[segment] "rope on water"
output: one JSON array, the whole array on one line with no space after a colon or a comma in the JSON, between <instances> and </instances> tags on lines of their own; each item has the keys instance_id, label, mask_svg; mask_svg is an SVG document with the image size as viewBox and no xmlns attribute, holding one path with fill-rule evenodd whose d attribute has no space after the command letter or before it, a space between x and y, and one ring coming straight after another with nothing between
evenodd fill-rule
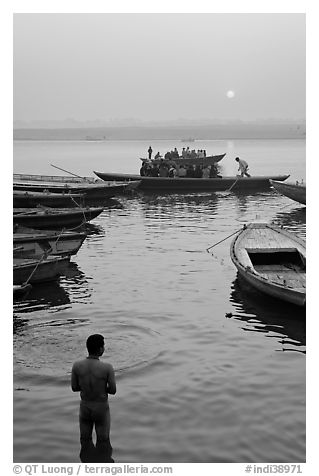
<instances>
[{"instance_id":1,"label":"rope on water","mask_svg":"<svg viewBox=\"0 0 319 476\"><path fill-rule=\"evenodd\" d=\"M210 249L225 241L229 238L233 236L241 231L246 228L246 226L245 224L242 228L234 232L223 239L214 244L206 249L206 250L208 253Z\"/></svg>"}]
</instances>

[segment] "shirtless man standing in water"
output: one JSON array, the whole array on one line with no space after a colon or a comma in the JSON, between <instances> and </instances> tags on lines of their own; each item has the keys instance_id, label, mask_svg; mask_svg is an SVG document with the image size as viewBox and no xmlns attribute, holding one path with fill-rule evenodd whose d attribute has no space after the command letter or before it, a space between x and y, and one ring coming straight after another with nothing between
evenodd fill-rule
<instances>
[{"instance_id":1,"label":"shirtless man standing in water","mask_svg":"<svg viewBox=\"0 0 319 476\"><path fill-rule=\"evenodd\" d=\"M82 462L114 462L112 458L112 449L109 438L110 432L110 413L108 401L108 394L116 394L116 384L114 372L112 365L100 361L99 359L103 354L105 349L104 338L101 334L95 334L88 337L86 344L89 356L85 359L75 362L72 368L71 387L74 392L80 391L81 399L79 417L81 450L80 457ZM92 440L92 434L94 425L96 433L96 448Z\"/></svg>"}]
</instances>

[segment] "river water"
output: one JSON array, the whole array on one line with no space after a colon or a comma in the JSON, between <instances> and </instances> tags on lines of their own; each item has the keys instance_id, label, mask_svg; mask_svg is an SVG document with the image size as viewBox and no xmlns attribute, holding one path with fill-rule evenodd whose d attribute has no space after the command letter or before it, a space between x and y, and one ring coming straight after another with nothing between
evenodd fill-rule
<instances>
[{"instance_id":1,"label":"river water","mask_svg":"<svg viewBox=\"0 0 319 476\"><path fill-rule=\"evenodd\" d=\"M85 340L90 333L102 333L107 341L103 360L113 363L119 391L110 400L112 421L111 438L116 462L190 462L194 463L283 462L304 462L306 455L306 414L305 389L306 317L304 311L278 302L251 290L239 281L229 255L230 238L207 253L206 249L255 219L276 222L305 239L306 229L305 207L271 190L253 194L237 193L235 189L230 193L170 195L144 195L120 197L114 207L107 208L89 227L89 235L77 255L72 258L67 276L61 277L58 283L35 286L27 298L14 303L14 462L79 462L78 395L71 391L69 383L72 363L86 355ZM53 164L80 175L93 175L91 170L136 173L140 166L138 157L145 156L149 143L144 141L15 141L14 146L14 172L56 174ZM290 173L293 179L305 179L305 142L301 140L241 141L198 141L193 145L214 154L227 152L222 164L223 175L235 175L237 170L234 158L239 156L248 161L252 175ZM170 141L152 141L153 150L162 152L185 145Z\"/></svg>"}]
</instances>

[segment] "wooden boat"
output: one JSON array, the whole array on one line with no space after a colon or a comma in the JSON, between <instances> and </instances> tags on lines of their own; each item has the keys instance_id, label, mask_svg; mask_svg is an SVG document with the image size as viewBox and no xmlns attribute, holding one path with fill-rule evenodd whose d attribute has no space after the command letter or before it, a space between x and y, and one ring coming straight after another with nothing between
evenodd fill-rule
<instances>
[{"instance_id":1,"label":"wooden boat","mask_svg":"<svg viewBox=\"0 0 319 476\"><path fill-rule=\"evenodd\" d=\"M111 198L117 195L123 194L135 187L124 182L120 183L112 181L105 182L96 180L92 177L75 177L47 175L21 174L13 174L13 189L16 190L32 192L40 192L46 191L56 193L68 193L85 194L85 199L86 203L92 200Z\"/></svg>"},{"instance_id":2,"label":"wooden boat","mask_svg":"<svg viewBox=\"0 0 319 476\"><path fill-rule=\"evenodd\" d=\"M13 224L38 229L60 229L65 228L78 227L92 220L102 213L104 207L87 207L85 208L15 208L13 211Z\"/></svg>"},{"instance_id":3,"label":"wooden boat","mask_svg":"<svg viewBox=\"0 0 319 476\"><path fill-rule=\"evenodd\" d=\"M75 255L82 245L87 236L87 234L83 232L73 232L69 231L61 232L50 230L46 231L42 230L38 230L22 227L17 227L13 231L13 238L14 256L19 257L40 257L45 253L62 256L67 255Z\"/></svg>"},{"instance_id":4,"label":"wooden boat","mask_svg":"<svg viewBox=\"0 0 319 476\"><path fill-rule=\"evenodd\" d=\"M291 233L283 229L264 223L250 223L241 230L241 231L233 240L230 247L230 252L231 258L237 269L240 276L252 286L257 289L271 296L299 306L304 306L306 302L306 248L305 241Z\"/></svg>"},{"instance_id":5,"label":"wooden boat","mask_svg":"<svg viewBox=\"0 0 319 476\"><path fill-rule=\"evenodd\" d=\"M36 207L37 205L53 207L58 208L74 207L79 206L84 203L85 194L76 194L68 192L66 193L54 193L47 191L43 191L35 192L37 191L13 190L13 207L20 208L29 208Z\"/></svg>"},{"instance_id":6,"label":"wooden boat","mask_svg":"<svg viewBox=\"0 0 319 476\"><path fill-rule=\"evenodd\" d=\"M54 280L64 273L69 263L70 257L57 257L49 256L42 260L33 259L13 258L13 284L16 285L28 283L36 283Z\"/></svg>"},{"instance_id":7,"label":"wooden boat","mask_svg":"<svg viewBox=\"0 0 319 476\"><path fill-rule=\"evenodd\" d=\"M306 184L297 182L295 183L283 182L279 182L275 180L269 179L271 184L277 192L289 198L302 204L306 205Z\"/></svg>"},{"instance_id":8,"label":"wooden boat","mask_svg":"<svg viewBox=\"0 0 319 476\"><path fill-rule=\"evenodd\" d=\"M32 285L30 284L22 284L20 285L13 285L13 297L15 298L19 297L22 298L26 296L30 291L32 289Z\"/></svg>"},{"instance_id":9,"label":"wooden boat","mask_svg":"<svg viewBox=\"0 0 319 476\"><path fill-rule=\"evenodd\" d=\"M220 155L213 155L200 158L199 157L193 158L189 158L191 157L185 158L180 156L177 158L166 159L162 157L157 159L150 160L146 158L141 158L142 162L149 162L152 164L159 164L162 162L169 163L178 167L182 164L186 166L193 165L193 166L200 165L200 166L213 165L219 162L223 159L226 154L222 154Z\"/></svg>"},{"instance_id":10,"label":"wooden boat","mask_svg":"<svg viewBox=\"0 0 319 476\"><path fill-rule=\"evenodd\" d=\"M130 174L105 173L93 171L97 176L104 180L115 180L130 181L139 180L140 183L138 188L146 192L156 193L158 192L183 193L225 191L230 189L235 190L248 191L266 189L270 188L270 184L269 179L274 179L280 181L287 179L289 175L268 176L244 177L235 176L218 178L188 178L148 177L142 177L138 175Z\"/></svg>"}]
</instances>

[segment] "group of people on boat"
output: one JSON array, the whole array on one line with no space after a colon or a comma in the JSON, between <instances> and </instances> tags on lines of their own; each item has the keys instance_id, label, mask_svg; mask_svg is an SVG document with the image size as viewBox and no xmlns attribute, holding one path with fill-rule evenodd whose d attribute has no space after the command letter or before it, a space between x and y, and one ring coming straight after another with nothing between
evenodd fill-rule
<instances>
[{"instance_id":1,"label":"group of people on boat","mask_svg":"<svg viewBox=\"0 0 319 476\"><path fill-rule=\"evenodd\" d=\"M203 165L199 164L186 166L182 164L178 166L175 164L173 160L164 160L162 157L159 162L150 160L144 160L140 169L140 177L168 177L173 178L177 177L198 178L223 178L219 173L218 167L216 164L210 165ZM239 168L238 169L241 177L250 177L248 170L248 165L246 161L236 156L235 160L238 164Z\"/></svg>"},{"instance_id":2,"label":"group of people on boat","mask_svg":"<svg viewBox=\"0 0 319 476\"><path fill-rule=\"evenodd\" d=\"M164 159L168 160L176 158L191 158L195 159L200 158L205 158L206 156L206 150L201 149L195 150L196 149L190 150L188 146L183 148L180 156L179 152L176 146L173 150L165 152ZM151 146L149 146L148 153L148 159L152 161L152 155L153 151ZM163 157L159 151L154 155L154 160L161 159L163 158Z\"/></svg>"},{"instance_id":3,"label":"group of people on boat","mask_svg":"<svg viewBox=\"0 0 319 476\"><path fill-rule=\"evenodd\" d=\"M140 169L140 176L144 177L168 177L173 178L177 177L198 178L208 178L221 177L218 173L218 169L216 165L205 165L203 166L199 164L195 165L190 165L186 166L182 164L178 166L174 163L165 161L161 159L159 164L155 163L151 161L144 161Z\"/></svg>"}]
</instances>

